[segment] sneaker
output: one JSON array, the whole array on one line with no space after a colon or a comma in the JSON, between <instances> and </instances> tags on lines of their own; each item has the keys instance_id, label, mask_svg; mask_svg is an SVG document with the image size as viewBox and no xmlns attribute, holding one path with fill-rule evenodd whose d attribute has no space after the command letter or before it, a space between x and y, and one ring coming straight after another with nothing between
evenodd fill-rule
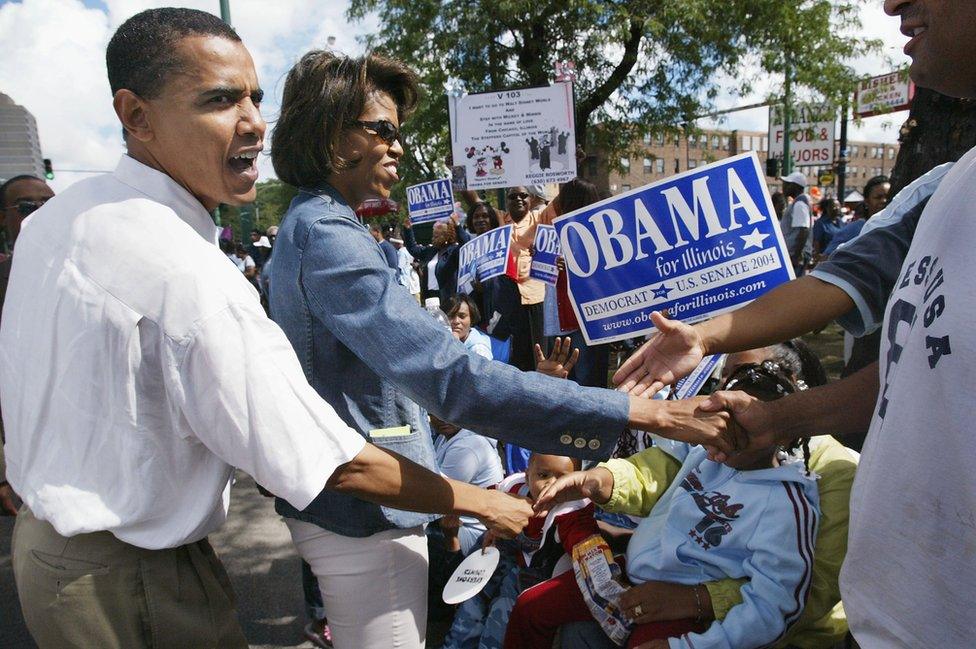
<instances>
[{"instance_id":1,"label":"sneaker","mask_svg":"<svg viewBox=\"0 0 976 649\"><path fill-rule=\"evenodd\" d=\"M304 628L303 634L304 638L320 649L331 649L333 646L330 629L327 624L321 633L317 632L315 623L309 623Z\"/></svg>"}]
</instances>

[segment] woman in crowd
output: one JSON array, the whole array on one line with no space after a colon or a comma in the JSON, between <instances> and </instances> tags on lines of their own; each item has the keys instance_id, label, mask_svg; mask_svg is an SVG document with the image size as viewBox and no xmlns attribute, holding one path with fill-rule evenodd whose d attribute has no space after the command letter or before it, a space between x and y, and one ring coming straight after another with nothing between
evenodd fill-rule
<instances>
[{"instance_id":1,"label":"woman in crowd","mask_svg":"<svg viewBox=\"0 0 976 649\"><path fill-rule=\"evenodd\" d=\"M825 249L825 255L829 256L839 246L857 237L868 220L887 206L890 183L887 176L879 175L868 180L863 189L864 201L855 212L856 218L836 232L829 244Z\"/></svg>"},{"instance_id":2,"label":"woman in crowd","mask_svg":"<svg viewBox=\"0 0 976 649\"><path fill-rule=\"evenodd\" d=\"M393 450L431 469L436 467L427 414L492 437L513 440L553 454L573 448L578 456L597 459L609 453L617 433L626 425L731 449L727 436L738 434L724 413L703 419L696 416L697 402L662 404L609 391L589 389L496 363L473 354L427 314L396 281L374 241L353 211L368 198L386 198L399 177L397 170L401 156L400 125L417 102L417 76L402 63L373 54L356 59L315 50L302 57L286 78L279 120L274 129L271 156L278 178L301 189L283 219L276 242L271 312L293 346L312 385L351 427L375 444ZM297 549L318 577L336 648L422 647L425 637L427 606L427 545L422 526L432 517L370 504L350 496L328 491L300 512L279 498L275 508L285 517Z\"/></svg>"},{"instance_id":3,"label":"woman in crowd","mask_svg":"<svg viewBox=\"0 0 976 649\"><path fill-rule=\"evenodd\" d=\"M814 261L818 262L824 258L824 252L834 237L844 226L841 217L841 207L838 198L831 197L820 200L819 207L820 215L814 224L812 232Z\"/></svg>"},{"instance_id":4,"label":"woman in crowd","mask_svg":"<svg viewBox=\"0 0 976 649\"><path fill-rule=\"evenodd\" d=\"M466 223L470 231L473 236L478 236L498 227L500 224L498 215L496 211L490 204L478 201L468 210Z\"/></svg>"},{"instance_id":5,"label":"woman in crowd","mask_svg":"<svg viewBox=\"0 0 976 649\"><path fill-rule=\"evenodd\" d=\"M452 332L457 339L464 344L465 348L487 359L492 359L491 343L487 336L476 328L480 321L480 312L474 301L470 296L463 294L456 294L448 299L442 307L448 317Z\"/></svg>"},{"instance_id":6,"label":"woman in crowd","mask_svg":"<svg viewBox=\"0 0 976 649\"><path fill-rule=\"evenodd\" d=\"M506 274L480 282L475 280L471 295L478 306L482 315L481 328L493 339L492 346L494 359L505 362L509 360L514 319L521 305L521 299L517 284L513 278ZM498 213L490 204L477 200L468 208L466 224L472 236L478 236L499 227L500 223Z\"/></svg>"},{"instance_id":7,"label":"woman in crowd","mask_svg":"<svg viewBox=\"0 0 976 649\"><path fill-rule=\"evenodd\" d=\"M434 223L431 244L425 245L417 243L410 219L406 219L403 228L405 247L421 267L426 269L423 298L438 297L442 305L457 292L457 283L459 248L470 239L470 235L462 228L458 227L452 214L452 218L441 220Z\"/></svg>"},{"instance_id":8,"label":"woman in crowd","mask_svg":"<svg viewBox=\"0 0 976 649\"><path fill-rule=\"evenodd\" d=\"M545 305L545 332L547 336L560 335L569 335L572 345L581 351L574 370L570 374L569 378L582 385L596 387L606 387L607 383L609 360L609 344L587 346L579 327L568 293L568 278L564 264L560 262L557 283L555 287L546 284ZM553 203L553 208L556 215L563 215L595 203L599 200L599 193L595 185L587 181L577 178L562 185Z\"/></svg>"}]
</instances>

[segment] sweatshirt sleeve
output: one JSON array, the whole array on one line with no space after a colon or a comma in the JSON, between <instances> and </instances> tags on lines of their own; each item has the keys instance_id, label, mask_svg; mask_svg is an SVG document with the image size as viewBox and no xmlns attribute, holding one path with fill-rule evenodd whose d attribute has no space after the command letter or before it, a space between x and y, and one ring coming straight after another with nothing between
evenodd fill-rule
<instances>
[{"instance_id":1,"label":"sweatshirt sleeve","mask_svg":"<svg viewBox=\"0 0 976 649\"><path fill-rule=\"evenodd\" d=\"M750 555L743 564L747 582L741 589L742 603L732 608L723 620L714 622L703 634L693 633L670 639L669 646L673 649L685 647L724 649L749 646L762 646L776 642L800 616L805 605L812 578L813 548L819 516L817 510L804 495L801 487L791 481L772 487L761 517L764 524L756 529L747 545Z\"/></svg>"},{"instance_id":2,"label":"sweatshirt sleeve","mask_svg":"<svg viewBox=\"0 0 976 649\"><path fill-rule=\"evenodd\" d=\"M746 579L736 579L729 578L703 584L708 591L711 602L715 620L722 621L726 617L730 610L742 603L743 600L741 592L742 585L746 583Z\"/></svg>"},{"instance_id":3,"label":"sweatshirt sleeve","mask_svg":"<svg viewBox=\"0 0 976 649\"><path fill-rule=\"evenodd\" d=\"M612 473L614 482L610 500L599 506L606 511L641 516L647 516L657 501L674 479L681 467L681 463L675 458L655 446L624 459L614 459L599 465Z\"/></svg>"}]
</instances>

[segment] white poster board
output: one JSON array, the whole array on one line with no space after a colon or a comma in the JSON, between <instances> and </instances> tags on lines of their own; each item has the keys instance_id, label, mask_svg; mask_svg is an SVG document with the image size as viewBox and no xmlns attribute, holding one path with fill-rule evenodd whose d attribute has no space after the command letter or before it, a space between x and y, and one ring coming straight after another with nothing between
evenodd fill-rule
<instances>
[{"instance_id":1,"label":"white poster board","mask_svg":"<svg viewBox=\"0 0 976 649\"><path fill-rule=\"evenodd\" d=\"M465 168L467 189L472 190L568 182L577 176L573 87L571 83L557 83L550 86L448 96L452 151L454 164Z\"/></svg>"},{"instance_id":2,"label":"white poster board","mask_svg":"<svg viewBox=\"0 0 976 649\"><path fill-rule=\"evenodd\" d=\"M791 111L790 142L790 151L794 166L829 166L834 162L835 120L836 111L832 107L824 105L794 105ZM768 158L783 158L784 130L783 106L770 106L769 117L769 143Z\"/></svg>"}]
</instances>

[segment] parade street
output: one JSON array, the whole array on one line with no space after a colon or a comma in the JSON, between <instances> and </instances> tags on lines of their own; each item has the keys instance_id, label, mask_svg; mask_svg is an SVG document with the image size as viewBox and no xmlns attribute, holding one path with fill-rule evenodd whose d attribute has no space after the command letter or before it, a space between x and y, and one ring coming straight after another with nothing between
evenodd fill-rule
<instances>
[{"instance_id":1,"label":"parade street","mask_svg":"<svg viewBox=\"0 0 976 649\"><path fill-rule=\"evenodd\" d=\"M300 564L284 524L274 510L273 501L260 495L249 476L238 472L238 480L232 488L230 513L224 526L209 538L229 574L238 599L237 604L240 619L251 648L312 647L310 643L302 641L303 611ZM14 517L0 517L0 599L3 603L0 619L0 647L7 649L32 649L36 647L24 625L16 593L10 555Z\"/></svg>"}]
</instances>

